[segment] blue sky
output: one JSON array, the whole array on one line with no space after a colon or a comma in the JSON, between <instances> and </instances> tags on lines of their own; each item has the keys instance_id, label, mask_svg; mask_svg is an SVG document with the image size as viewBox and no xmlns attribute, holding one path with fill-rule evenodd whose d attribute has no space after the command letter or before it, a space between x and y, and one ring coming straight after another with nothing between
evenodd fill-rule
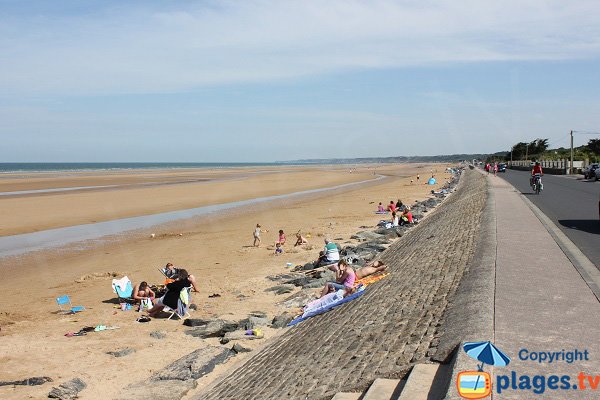
<instances>
[{"instance_id":1,"label":"blue sky","mask_svg":"<svg viewBox=\"0 0 600 400\"><path fill-rule=\"evenodd\" d=\"M269 161L305 158L355 157L491 152L507 149L514 143L544 137L557 146L568 146L568 130L600 131L600 26L597 22L600 4L594 1L508 1L497 4L478 1L330 1L326 2L248 1L125 2L95 1L30 2L0 0L0 158L4 162L32 161ZM575 144L584 144L592 135L578 135Z\"/></svg>"}]
</instances>

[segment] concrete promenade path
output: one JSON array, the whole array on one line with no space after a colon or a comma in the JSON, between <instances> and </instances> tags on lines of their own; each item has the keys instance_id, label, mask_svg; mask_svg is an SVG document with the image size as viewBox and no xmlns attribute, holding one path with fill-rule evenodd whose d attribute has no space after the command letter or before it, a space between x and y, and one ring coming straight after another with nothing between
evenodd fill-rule
<instances>
[{"instance_id":1,"label":"concrete promenade path","mask_svg":"<svg viewBox=\"0 0 600 400\"><path fill-rule=\"evenodd\" d=\"M493 399L600 399L600 303L577 270L527 203L524 195L500 177L488 176L496 216L496 281L494 327L494 343L511 358L510 366L494 368ZM587 352L587 360L577 360L570 363L563 359L562 355L576 350L582 353ZM562 358L553 362L533 360L541 352L555 352ZM569 376L570 389L560 389L564 382L550 384L550 375ZM523 389L508 388L498 393L499 380L514 382L516 376L516 386L523 385ZM582 372L593 377L580 382L579 376ZM524 374L531 380L530 389L526 388ZM544 383L540 377L534 382L534 375L544 375ZM597 390L590 390L595 383Z\"/></svg>"}]
</instances>

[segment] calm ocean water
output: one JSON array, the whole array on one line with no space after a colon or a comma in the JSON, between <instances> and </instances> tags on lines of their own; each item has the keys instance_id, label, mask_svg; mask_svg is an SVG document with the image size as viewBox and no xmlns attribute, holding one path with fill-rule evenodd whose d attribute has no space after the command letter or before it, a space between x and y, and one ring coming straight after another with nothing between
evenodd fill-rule
<instances>
[{"instance_id":1,"label":"calm ocean water","mask_svg":"<svg viewBox=\"0 0 600 400\"><path fill-rule=\"evenodd\" d=\"M222 168L241 167L264 166L269 166L292 165L293 163L282 162L262 163L193 163L189 162L181 163L165 163L159 162L153 163L147 162L141 163L117 162L115 163L0 163L0 173L21 172L41 172L64 171L74 171L115 170L142 169L171 169L194 168Z\"/></svg>"}]
</instances>

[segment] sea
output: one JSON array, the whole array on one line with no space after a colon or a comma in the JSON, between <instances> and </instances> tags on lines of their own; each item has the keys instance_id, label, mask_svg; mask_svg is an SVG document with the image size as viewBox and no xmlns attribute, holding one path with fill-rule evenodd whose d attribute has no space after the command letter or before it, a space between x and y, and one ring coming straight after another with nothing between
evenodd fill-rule
<instances>
[{"instance_id":1,"label":"sea","mask_svg":"<svg viewBox=\"0 0 600 400\"><path fill-rule=\"evenodd\" d=\"M203 168L222 168L271 166L294 165L304 164L301 162L281 162L259 163L235 163L231 162L219 163L179 162L108 162L83 163L81 162L65 163L32 163L0 163L0 173L39 172L70 172L93 171L146 169L180 169Z\"/></svg>"}]
</instances>

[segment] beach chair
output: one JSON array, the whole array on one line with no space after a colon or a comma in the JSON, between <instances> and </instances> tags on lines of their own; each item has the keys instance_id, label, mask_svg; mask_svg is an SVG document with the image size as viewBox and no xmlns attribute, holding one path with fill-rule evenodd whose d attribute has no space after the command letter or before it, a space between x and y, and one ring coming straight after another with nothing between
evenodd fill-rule
<instances>
[{"instance_id":1,"label":"beach chair","mask_svg":"<svg viewBox=\"0 0 600 400\"><path fill-rule=\"evenodd\" d=\"M192 316L188 312L191 301L191 287L187 287L182 289L179 296L177 309L172 309L167 306L163 307L165 312L169 312L172 314L166 319L168 320L176 316L180 319L183 320Z\"/></svg>"},{"instance_id":2,"label":"beach chair","mask_svg":"<svg viewBox=\"0 0 600 400\"><path fill-rule=\"evenodd\" d=\"M126 276L120 279L113 279L112 284L113 292L117 294L119 302L120 303L133 300L133 287L131 282L129 278Z\"/></svg>"},{"instance_id":3,"label":"beach chair","mask_svg":"<svg viewBox=\"0 0 600 400\"><path fill-rule=\"evenodd\" d=\"M169 279L169 275L167 275L167 269L165 268L158 268L158 269L160 272L165 278L165 285L167 285L172 282L175 282L175 279L173 279L173 274Z\"/></svg>"},{"instance_id":4,"label":"beach chair","mask_svg":"<svg viewBox=\"0 0 600 400\"><path fill-rule=\"evenodd\" d=\"M66 313L72 314L83 311L86 309L82 306L73 306L71 302L70 298L68 295L64 295L55 299L58 305L61 312Z\"/></svg>"}]
</instances>

